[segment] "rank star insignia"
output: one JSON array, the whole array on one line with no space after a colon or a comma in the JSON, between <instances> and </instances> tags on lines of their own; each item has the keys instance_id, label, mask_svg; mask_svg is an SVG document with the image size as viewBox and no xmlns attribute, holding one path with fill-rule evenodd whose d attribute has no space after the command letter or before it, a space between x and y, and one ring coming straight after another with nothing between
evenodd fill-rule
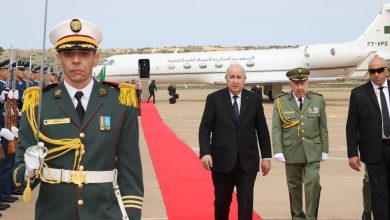
<instances>
[{"instance_id":1,"label":"rank star insignia","mask_svg":"<svg viewBox=\"0 0 390 220\"><path fill-rule=\"evenodd\" d=\"M100 88L99 91L100 96L101 95L105 95L107 91L106 90L105 88Z\"/></svg>"},{"instance_id":2,"label":"rank star insignia","mask_svg":"<svg viewBox=\"0 0 390 220\"><path fill-rule=\"evenodd\" d=\"M62 94L62 90L61 89L57 89L54 94L56 97L60 96Z\"/></svg>"},{"instance_id":3,"label":"rank star insignia","mask_svg":"<svg viewBox=\"0 0 390 220\"><path fill-rule=\"evenodd\" d=\"M76 33L80 31L82 27L81 22L77 19L73 19L70 24L70 27L72 31Z\"/></svg>"}]
</instances>

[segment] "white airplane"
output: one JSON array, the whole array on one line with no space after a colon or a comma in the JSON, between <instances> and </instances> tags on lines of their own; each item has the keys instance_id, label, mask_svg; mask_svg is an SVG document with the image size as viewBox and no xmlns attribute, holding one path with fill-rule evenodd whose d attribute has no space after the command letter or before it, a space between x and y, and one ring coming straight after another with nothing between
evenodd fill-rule
<instances>
[{"instance_id":1,"label":"white airplane","mask_svg":"<svg viewBox=\"0 0 390 220\"><path fill-rule=\"evenodd\" d=\"M118 82L127 82L133 79L144 78L154 79L159 83L166 83L173 84L180 83L225 84L225 72L230 63L238 63L245 67L247 77L246 84L264 84L264 94L271 98L282 92L282 85L289 82L285 75L288 70L299 67L305 67L311 70L310 82L319 82L340 81L355 77L362 77L366 75L368 61L375 56L381 56L390 62L390 3L382 6L380 13L362 35L357 39L351 42L331 44L320 44L301 46L296 48L280 49L233 51L201 52L176 53L164 54L131 54L115 55L107 58L94 69L94 76L98 75L102 68L106 68L106 80Z\"/></svg>"}]
</instances>

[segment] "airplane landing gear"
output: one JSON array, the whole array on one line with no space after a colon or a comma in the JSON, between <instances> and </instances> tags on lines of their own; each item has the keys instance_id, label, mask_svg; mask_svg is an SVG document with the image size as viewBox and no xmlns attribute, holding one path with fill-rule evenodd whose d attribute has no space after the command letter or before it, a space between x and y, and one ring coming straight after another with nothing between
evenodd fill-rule
<instances>
[{"instance_id":1,"label":"airplane landing gear","mask_svg":"<svg viewBox=\"0 0 390 220\"><path fill-rule=\"evenodd\" d=\"M176 99L179 99L179 94L176 93L176 87L174 85L170 85L169 87L168 85L168 90L169 96L172 96L169 98L169 102L170 104L174 104L176 103Z\"/></svg>"}]
</instances>

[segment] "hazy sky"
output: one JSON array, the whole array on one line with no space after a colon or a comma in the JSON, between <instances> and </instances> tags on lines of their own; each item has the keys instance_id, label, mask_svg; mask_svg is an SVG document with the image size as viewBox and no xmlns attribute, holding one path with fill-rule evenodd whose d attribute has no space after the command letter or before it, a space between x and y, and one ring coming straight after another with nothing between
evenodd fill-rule
<instances>
[{"instance_id":1,"label":"hazy sky","mask_svg":"<svg viewBox=\"0 0 390 220\"><path fill-rule=\"evenodd\" d=\"M102 48L138 48L143 47L219 45L224 46L258 46L281 45L302 45L316 43L332 43L350 41L359 37L378 14L385 0L191 0L54 0L49 0L48 7L47 36L52 27L59 22L66 19L77 17L85 18L97 24L103 31L103 37ZM0 0L2 20L0 42L0 47L9 48L12 44L14 48L23 49L32 48L37 49L42 48L45 0ZM47 38L46 48L53 47Z\"/></svg>"}]
</instances>

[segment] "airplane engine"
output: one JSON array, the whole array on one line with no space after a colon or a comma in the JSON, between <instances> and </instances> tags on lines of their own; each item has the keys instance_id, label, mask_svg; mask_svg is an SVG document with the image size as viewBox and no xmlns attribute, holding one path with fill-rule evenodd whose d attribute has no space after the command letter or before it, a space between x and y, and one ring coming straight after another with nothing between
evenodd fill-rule
<instances>
[{"instance_id":1,"label":"airplane engine","mask_svg":"<svg viewBox=\"0 0 390 220\"><path fill-rule=\"evenodd\" d=\"M335 68L345 67L346 68L357 65L362 59L364 59L367 53L363 48L359 47L349 44L317 44L319 45L306 46L304 52L304 57L307 65L309 69L324 68L330 69Z\"/></svg>"}]
</instances>

